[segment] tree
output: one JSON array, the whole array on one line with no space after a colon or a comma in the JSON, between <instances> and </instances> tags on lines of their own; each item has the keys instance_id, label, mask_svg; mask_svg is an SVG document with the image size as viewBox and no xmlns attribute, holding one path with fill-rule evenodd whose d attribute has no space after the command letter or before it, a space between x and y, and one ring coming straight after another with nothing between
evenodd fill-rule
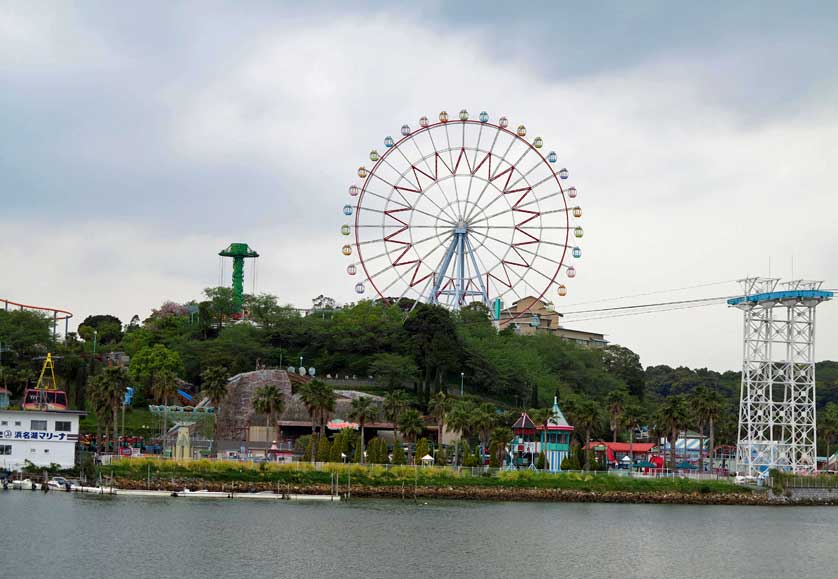
<instances>
[{"instance_id":1,"label":"tree","mask_svg":"<svg viewBox=\"0 0 838 579\"><path fill-rule=\"evenodd\" d=\"M123 398L127 384L127 375L124 369L118 366L107 367L99 374L89 379L88 386L88 398L92 404L94 412L97 416L97 452L99 448L100 439L99 425L100 421L104 427L106 437L109 425L112 431L111 440L115 442L117 440L118 410Z\"/></svg>"},{"instance_id":2,"label":"tree","mask_svg":"<svg viewBox=\"0 0 838 579\"><path fill-rule=\"evenodd\" d=\"M469 404L465 401L459 401L453 405L448 418L448 425L452 433L459 435L459 440L468 434L471 425L471 409ZM459 457L461 444L458 442L455 446L455 454L454 461L455 465L460 465Z\"/></svg>"},{"instance_id":3,"label":"tree","mask_svg":"<svg viewBox=\"0 0 838 579\"><path fill-rule=\"evenodd\" d=\"M365 425L367 421L376 418L378 414L378 408L371 398L362 395L352 400L350 415L350 419L355 420L359 423L360 429L360 440L361 456L363 456L363 452L365 436Z\"/></svg>"},{"instance_id":4,"label":"tree","mask_svg":"<svg viewBox=\"0 0 838 579\"><path fill-rule=\"evenodd\" d=\"M386 394L383 403L383 408L385 416L388 420L394 423L398 422L401 415L408 406L408 400L407 395L404 390L395 390Z\"/></svg>"},{"instance_id":5,"label":"tree","mask_svg":"<svg viewBox=\"0 0 838 579\"><path fill-rule=\"evenodd\" d=\"M376 378L377 382L386 387L392 389L402 388L406 384L410 384L415 381L417 374L416 364L411 357L392 353L382 353L376 355L369 368L370 373Z\"/></svg>"},{"instance_id":6,"label":"tree","mask_svg":"<svg viewBox=\"0 0 838 579\"><path fill-rule=\"evenodd\" d=\"M156 401L165 405L169 405L170 399L175 396L177 389L177 376L171 371L166 369L155 372L152 383L152 396Z\"/></svg>"},{"instance_id":7,"label":"tree","mask_svg":"<svg viewBox=\"0 0 838 579\"><path fill-rule=\"evenodd\" d=\"M445 420L447 413L451 410L452 404L452 399L444 392L437 392L431 399L428 406L429 413L436 419L438 428L437 445L442 449L442 443L445 426Z\"/></svg>"},{"instance_id":8,"label":"tree","mask_svg":"<svg viewBox=\"0 0 838 579\"><path fill-rule=\"evenodd\" d=\"M172 380L183 372L183 363L179 353L171 350L162 344L154 344L156 345L143 347L132 357L129 369L129 375L131 379L138 387L147 389L152 388L158 373L165 372L173 376Z\"/></svg>"},{"instance_id":9,"label":"tree","mask_svg":"<svg viewBox=\"0 0 838 579\"><path fill-rule=\"evenodd\" d=\"M322 294L312 300L312 309L316 311L325 310L334 310L336 307L336 302L333 298L325 296Z\"/></svg>"},{"instance_id":10,"label":"tree","mask_svg":"<svg viewBox=\"0 0 838 579\"><path fill-rule=\"evenodd\" d=\"M607 399L607 406L609 417L609 422L613 437L613 442L617 443L617 434L621 424L621 421L628 398L628 392L621 388L609 392Z\"/></svg>"},{"instance_id":11,"label":"tree","mask_svg":"<svg viewBox=\"0 0 838 579\"><path fill-rule=\"evenodd\" d=\"M442 380L445 373L455 367L461 350L457 332L449 311L438 305L419 304L405 322L404 327L410 336L414 346L415 358L422 371L421 388L419 394L420 399L425 399L434 383L438 390L442 388Z\"/></svg>"},{"instance_id":12,"label":"tree","mask_svg":"<svg viewBox=\"0 0 838 579\"><path fill-rule=\"evenodd\" d=\"M402 442L398 439L395 439L394 446L392 455L392 459L390 462L394 465L405 465L406 463L405 455ZM386 444L383 454L384 463L386 463Z\"/></svg>"},{"instance_id":13,"label":"tree","mask_svg":"<svg viewBox=\"0 0 838 579\"><path fill-rule=\"evenodd\" d=\"M584 470L590 470L591 464L591 435L592 431L599 423L601 415L598 403L592 399L582 398L574 400L570 406L574 419L574 426L585 431L585 459Z\"/></svg>"},{"instance_id":14,"label":"tree","mask_svg":"<svg viewBox=\"0 0 838 579\"><path fill-rule=\"evenodd\" d=\"M398 420L398 429L405 437L409 443L415 442L417 438L424 430L424 423L420 414L416 409L408 409L402 413ZM412 453L409 445L408 463L412 462Z\"/></svg>"},{"instance_id":15,"label":"tree","mask_svg":"<svg viewBox=\"0 0 838 579\"><path fill-rule=\"evenodd\" d=\"M678 437L678 433L686 426L689 417L688 408L685 400L682 395L673 395L664 400L658 407L656 417L659 424L668 434L670 446L670 467L673 472L676 470L676 442Z\"/></svg>"},{"instance_id":16,"label":"tree","mask_svg":"<svg viewBox=\"0 0 838 579\"><path fill-rule=\"evenodd\" d=\"M623 419L624 423L628 430L629 449L629 453L631 460L633 466L634 462L633 446L635 438L635 430L642 426L645 420L645 416L640 405L634 402L629 402L624 409Z\"/></svg>"},{"instance_id":17,"label":"tree","mask_svg":"<svg viewBox=\"0 0 838 579\"><path fill-rule=\"evenodd\" d=\"M210 366L201 373L203 395L209 400L214 409L213 422L213 442L216 443L217 431L217 418L221 405L227 394L229 375L226 368L219 366Z\"/></svg>"},{"instance_id":18,"label":"tree","mask_svg":"<svg viewBox=\"0 0 838 579\"><path fill-rule=\"evenodd\" d=\"M216 321L219 327L223 326L224 320L232 317L236 312L236 307L233 287L215 287L205 289L204 294L207 299L205 303L207 312L211 319Z\"/></svg>"},{"instance_id":19,"label":"tree","mask_svg":"<svg viewBox=\"0 0 838 579\"><path fill-rule=\"evenodd\" d=\"M830 454L830 444L832 439L838 431L838 403L834 402L828 402L820 412L818 416L818 429L826 444L826 455L829 460Z\"/></svg>"},{"instance_id":20,"label":"tree","mask_svg":"<svg viewBox=\"0 0 838 579\"><path fill-rule=\"evenodd\" d=\"M481 444L484 448L488 448L488 445L490 433L495 424L496 416L495 408L490 404L484 403L473 410L471 417L471 425L473 429L479 433Z\"/></svg>"},{"instance_id":21,"label":"tree","mask_svg":"<svg viewBox=\"0 0 838 579\"><path fill-rule=\"evenodd\" d=\"M86 317L80 325L80 330L82 326L96 330L98 343L104 345L110 344L118 342L122 339L122 323L120 319L112 315L104 314L102 315L94 315Z\"/></svg>"},{"instance_id":22,"label":"tree","mask_svg":"<svg viewBox=\"0 0 838 579\"><path fill-rule=\"evenodd\" d=\"M322 439L323 432L328 415L335 410L335 394L333 388L329 385L319 380L314 379L302 386L299 391L300 397L308 412L312 420L312 433L315 433L315 424L319 427L319 435Z\"/></svg>"},{"instance_id":23,"label":"tree","mask_svg":"<svg viewBox=\"0 0 838 579\"><path fill-rule=\"evenodd\" d=\"M507 445L514 437L514 433L507 426L501 426L494 429L491 434L491 447L493 451L492 453L495 458L499 466L503 466Z\"/></svg>"},{"instance_id":24,"label":"tree","mask_svg":"<svg viewBox=\"0 0 838 579\"><path fill-rule=\"evenodd\" d=\"M253 407L257 412L268 415L270 424L274 434L276 434L277 422L279 415L281 415L285 407L285 401L283 393L277 385L270 383L263 385L256 389L253 401Z\"/></svg>"},{"instance_id":25,"label":"tree","mask_svg":"<svg viewBox=\"0 0 838 579\"><path fill-rule=\"evenodd\" d=\"M423 437L418 440L416 444L415 455L414 463L419 464L425 456L430 454L430 447L428 439Z\"/></svg>"},{"instance_id":26,"label":"tree","mask_svg":"<svg viewBox=\"0 0 838 579\"><path fill-rule=\"evenodd\" d=\"M602 364L608 372L622 380L628 387L629 394L637 397L642 400L644 395L645 375L639 356L635 353L627 348L617 345L610 345L602 350Z\"/></svg>"},{"instance_id":27,"label":"tree","mask_svg":"<svg viewBox=\"0 0 838 579\"><path fill-rule=\"evenodd\" d=\"M329 462L330 459L331 447L328 437L322 436L318 440L317 451L316 456L317 462Z\"/></svg>"},{"instance_id":28,"label":"tree","mask_svg":"<svg viewBox=\"0 0 838 579\"><path fill-rule=\"evenodd\" d=\"M715 423L722 411L723 407L723 400L718 391L703 386L699 386L690 394L689 399L690 407L698 424L701 434L704 435L704 426L709 424L709 439L710 471L712 472L714 467L713 462L713 454L715 446ZM703 446L700 450L699 467L699 471L703 473L704 459L704 451Z\"/></svg>"}]
</instances>

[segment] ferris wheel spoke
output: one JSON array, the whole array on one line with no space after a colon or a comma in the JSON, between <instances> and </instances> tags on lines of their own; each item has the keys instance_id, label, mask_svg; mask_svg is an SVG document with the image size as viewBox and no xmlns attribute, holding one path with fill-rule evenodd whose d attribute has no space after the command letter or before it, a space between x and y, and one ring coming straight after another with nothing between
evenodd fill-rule
<instances>
[{"instance_id":1,"label":"ferris wheel spoke","mask_svg":"<svg viewBox=\"0 0 838 579\"><path fill-rule=\"evenodd\" d=\"M438 176L436 158L437 152L433 155L435 163L433 168L430 167L428 159L420 149L416 139L410 139L428 169L428 174L433 174L435 179L438 180ZM446 206L450 207L451 203L442 187L435 183L440 193L445 201ZM443 210L444 214L452 220L451 223L456 223L457 219L457 215L452 215L447 211ZM433 137L432 132L428 129L427 134L432 144L434 151L437 150ZM429 198L429 196L425 193L425 197Z\"/></svg>"},{"instance_id":2,"label":"ferris wheel spoke","mask_svg":"<svg viewBox=\"0 0 838 579\"><path fill-rule=\"evenodd\" d=\"M498 160L494 175L489 174L489 178L474 206L467 215L465 220L468 222L471 218L479 205L481 200L487 189L489 184L497 178L501 168L506 161L506 157L516 141L513 139L509 144L505 152ZM498 126L496 138L499 136L502 129ZM493 147L494 149L494 142Z\"/></svg>"},{"instance_id":3,"label":"ferris wheel spoke","mask_svg":"<svg viewBox=\"0 0 838 579\"><path fill-rule=\"evenodd\" d=\"M563 194L563 191L559 190L546 195L541 197L535 198L532 200L518 205L518 208L526 207L540 202L546 201L546 200Z\"/></svg>"},{"instance_id":4,"label":"ferris wheel spoke","mask_svg":"<svg viewBox=\"0 0 838 579\"><path fill-rule=\"evenodd\" d=\"M499 297L503 297L510 289L520 301L521 297L514 289L514 286L509 279L508 272L509 271L504 265L504 260L502 259L493 251L488 246L484 246L499 262L491 269L487 268L480 254L475 252L476 258L480 263L487 275L487 280L494 279L495 286L499 287L503 284L497 277L492 275L491 271L499 267L504 270L504 273L510 283L505 287L509 288L504 292L499 292ZM518 274L519 280L524 279Z\"/></svg>"},{"instance_id":5,"label":"ferris wheel spoke","mask_svg":"<svg viewBox=\"0 0 838 579\"><path fill-rule=\"evenodd\" d=\"M399 203L399 202L390 198L377 193L365 187L363 195L369 194L374 196L388 203L392 202L392 203L400 205L406 208L410 208L409 202L405 199L406 204Z\"/></svg>"},{"instance_id":6,"label":"ferris wheel spoke","mask_svg":"<svg viewBox=\"0 0 838 579\"><path fill-rule=\"evenodd\" d=\"M386 157L381 157L381 161L385 163L389 167L393 170L393 172L399 175L399 180L403 179L415 189L418 190L422 190L418 183L413 183L407 175L410 169L401 172L394 166L393 166ZM404 157L409 167L411 166L410 162L406 158L400 148L395 149Z\"/></svg>"},{"instance_id":7,"label":"ferris wheel spoke","mask_svg":"<svg viewBox=\"0 0 838 579\"><path fill-rule=\"evenodd\" d=\"M427 258L447 243L453 238L453 234L450 234L436 246L420 258L420 263L424 263ZM428 276L427 280L422 290L417 292L418 296L417 299L422 298L428 287L434 278L433 274L437 272L441 266L441 259L436 268L432 270L432 274ZM409 290L416 291L413 283L408 283L404 291L401 295L399 299L403 298Z\"/></svg>"},{"instance_id":8,"label":"ferris wheel spoke","mask_svg":"<svg viewBox=\"0 0 838 579\"><path fill-rule=\"evenodd\" d=\"M434 157L434 166L433 173L437 181L437 187L442 195L445 201L447 206L451 206L451 202L448 198L444 190L438 183L439 178L438 169L438 165L439 149L434 141L432 131L429 130L427 133L430 140L433 148L435 152ZM455 222L457 218L455 213L454 218ZM446 126L447 129L447 123Z\"/></svg>"},{"instance_id":9,"label":"ferris wheel spoke","mask_svg":"<svg viewBox=\"0 0 838 579\"><path fill-rule=\"evenodd\" d=\"M476 145L474 149L474 156L473 161L470 167L476 167L477 156L480 151L480 147L484 125L481 122L479 129ZM470 195L474 179L469 179L469 180L466 198L465 201L465 210L469 212L469 205ZM463 147L465 150L465 123L463 126ZM472 169L472 177L474 173Z\"/></svg>"},{"instance_id":10,"label":"ferris wheel spoke","mask_svg":"<svg viewBox=\"0 0 838 579\"><path fill-rule=\"evenodd\" d=\"M391 183L375 173L371 174L387 185L390 189L390 194L387 198L388 204L391 200L395 202L392 198L392 194L395 190L408 206L410 206L410 201L405 198L401 190Z\"/></svg>"},{"instance_id":11,"label":"ferris wheel spoke","mask_svg":"<svg viewBox=\"0 0 838 579\"><path fill-rule=\"evenodd\" d=\"M540 166L536 164L527 171L523 173L519 173L519 178L515 182L510 184L507 188L507 190L514 190L517 184L522 180L526 179L533 171ZM540 181L538 184L532 186L528 185L531 190L535 189L536 186L541 183ZM516 162L516 169L518 165Z\"/></svg>"},{"instance_id":12,"label":"ferris wheel spoke","mask_svg":"<svg viewBox=\"0 0 838 579\"><path fill-rule=\"evenodd\" d=\"M440 212L440 214L444 214L451 218L451 215L444 210L443 207L436 203L432 197L424 192L420 184L417 182L415 186L417 193L420 197L427 200L437 208ZM410 168L405 170L405 172L401 174L402 179L411 169L413 165L404 153L400 147L396 149L401 155ZM410 180L406 178L406 179L412 186L413 184Z\"/></svg>"}]
</instances>

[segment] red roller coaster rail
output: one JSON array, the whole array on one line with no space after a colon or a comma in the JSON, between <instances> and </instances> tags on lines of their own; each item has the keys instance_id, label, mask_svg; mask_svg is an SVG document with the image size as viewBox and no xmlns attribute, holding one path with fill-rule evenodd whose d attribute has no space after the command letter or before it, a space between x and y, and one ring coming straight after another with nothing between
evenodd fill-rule
<instances>
[{"instance_id":1,"label":"red roller coaster rail","mask_svg":"<svg viewBox=\"0 0 838 579\"><path fill-rule=\"evenodd\" d=\"M0 305L8 312L10 307L17 308L21 310L32 310L52 313L53 329L53 339L56 339L57 325L59 321L65 321L65 330L64 334L66 338L68 331L69 319L73 317L72 312L65 310L54 308L29 305L15 302L0 297Z\"/></svg>"}]
</instances>

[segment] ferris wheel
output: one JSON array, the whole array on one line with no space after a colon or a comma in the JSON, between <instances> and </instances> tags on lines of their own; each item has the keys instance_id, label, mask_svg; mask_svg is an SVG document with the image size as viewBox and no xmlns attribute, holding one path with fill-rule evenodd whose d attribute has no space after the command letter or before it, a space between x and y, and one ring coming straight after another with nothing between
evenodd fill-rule
<instances>
[{"instance_id":1,"label":"ferris wheel","mask_svg":"<svg viewBox=\"0 0 838 579\"><path fill-rule=\"evenodd\" d=\"M560 167L556 151L543 152L544 142L540 136L528 140L524 124L512 130L505 116L492 123L485 111L472 121L464 108L455 121L443 110L437 123L421 116L418 128L402 125L399 140L386 136L381 151L373 149L368 156L373 165L357 168L358 180L347 188L352 201L343 206L343 214L352 220L341 227L341 233L349 238L341 252L352 260L346 267L347 274L356 278L355 292L394 301L406 298L419 302L444 305L456 309L476 300L491 308L531 296L543 300L567 295L566 280L577 275L573 262L583 255L578 243L584 231L576 222L582 215L575 186L566 186L569 170ZM515 310L519 316L527 310Z\"/></svg>"}]
</instances>

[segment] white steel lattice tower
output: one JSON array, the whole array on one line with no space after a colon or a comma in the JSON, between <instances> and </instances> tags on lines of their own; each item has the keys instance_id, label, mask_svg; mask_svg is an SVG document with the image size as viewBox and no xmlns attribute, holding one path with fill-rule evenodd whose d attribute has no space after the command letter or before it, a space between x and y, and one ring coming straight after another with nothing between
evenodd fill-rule
<instances>
[{"instance_id":1,"label":"white steel lattice tower","mask_svg":"<svg viewBox=\"0 0 838 579\"><path fill-rule=\"evenodd\" d=\"M813 472L816 466L815 353L815 307L834 295L830 292L820 290L822 282L798 280L780 284L777 278L747 278L740 281L746 295L727 301L744 312L744 356L742 374L737 449L737 468L740 473L756 475L773 468L796 472Z\"/></svg>"}]
</instances>

